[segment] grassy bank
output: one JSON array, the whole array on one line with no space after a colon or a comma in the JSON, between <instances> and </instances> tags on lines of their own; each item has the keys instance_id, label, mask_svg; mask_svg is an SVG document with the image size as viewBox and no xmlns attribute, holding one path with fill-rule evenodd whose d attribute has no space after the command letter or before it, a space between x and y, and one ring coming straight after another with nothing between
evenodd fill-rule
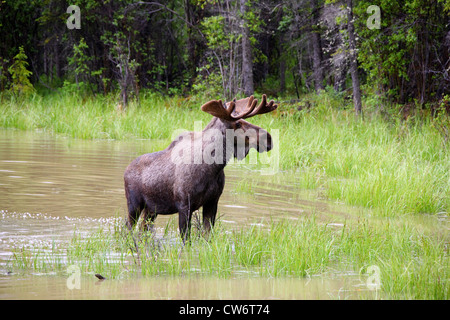
<instances>
[{"instance_id":1,"label":"grassy bank","mask_svg":"<svg viewBox=\"0 0 450 320\"><path fill-rule=\"evenodd\" d=\"M280 169L294 172L300 184L306 188L319 190L323 196L350 204L374 209L376 213L386 216L396 216L413 213L434 213L450 212L450 157L448 137L444 134L450 127L449 118L440 118L438 122L430 117L411 117L405 121L396 116L383 116L378 112L371 112L369 106L365 104L366 116L364 121L356 120L350 107L345 108L347 102L335 95L325 93L319 96L314 94L305 96L299 105L308 105L312 107L298 112L295 106L282 103L276 113L253 118L251 122L266 128L269 132L279 130ZM19 101L5 99L0 107L0 127L27 130L39 129L71 137L87 139L164 139L169 143L174 131L179 129L194 130L194 121L201 121L204 127L211 117L198 109L208 99L197 96L188 98L176 97L164 97L158 94L146 92L141 95L139 104L134 102L124 111L118 110L115 96L92 96L82 97L69 93L46 95L35 95L28 99Z\"/></svg>"},{"instance_id":2,"label":"grassy bank","mask_svg":"<svg viewBox=\"0 0 450 320\"><path fill-rule=\"evenodd\" d=\"M265 221L264 226L249 226L238 229L226 229L218 225L208 242L194 230L191 242L183 248L179 240L175 224L169 225L155 237L148 232L135 237L140 252L136 254L136 244L127 231L122 230L123 223L119 219L108 229L100 229L87 235L76 233L68 243L53 243L48 247L16 248L9 267L16 272L34 270L40 272L58 272L65 275L69 265L78 265L83 277L93 278L93 274L99 273L109 279L125 279L140 276L193 276L212 275L226 278L238 276L263 277L301 277L310 276L333 277L347 275L359 279L360 290L366 290L370 297L374 292L369 292L367 285L376 267L380 286L375 297L390 299L449 299L448 251L445 240L435 234L433 238L407 223L398 224L386 222L361 220L342 225L322 223L312 217L302 220Z\"/></svg>"}]
</instances>

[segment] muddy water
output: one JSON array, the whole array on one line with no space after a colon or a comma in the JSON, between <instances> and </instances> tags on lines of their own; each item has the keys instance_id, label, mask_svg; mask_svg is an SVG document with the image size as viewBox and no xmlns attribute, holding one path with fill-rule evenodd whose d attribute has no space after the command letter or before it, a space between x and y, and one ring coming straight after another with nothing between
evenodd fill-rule
<instances>
[{"instance_id":1,"label":"muddy water","mask_svg":"<svg viewBox=\"0 0 450 320\"><path fill-rule=\"evenodd\" d=\"M306 279L284 278L278 279L248 278L225 279L210 277L171 278L161 277L100 281L82 278L79 289L68 290L67 285L67 278L48 275L31 275L26 277L16 277L13 284L4 277L0 277L0 299L143 299L213 299L240 300L255 299L259 300L278 299L353 299L365 294L365 297L372 297L367 290L357 291L364 287L353 277L345 277L329 279L318 278Z\"/></svg>"},{"instance_id":2,"label":"muddy water","mask_svg":"<svg viewBox=\"0 0 450 320\"><path fill-rule=\"evenodd\" d=\"M168 141L137 140L133 141L88 141L66 138L39 132L26 132L0 129L0 299L11 298L65 299L70 298L127 298L228 299L232 298L261 299L269 298L280 299L321 299L355 297L361 285L357 275L345 274L336 275L329 278L283 279L240 278L236 279L198 278L157 278L98 282L84 279L80 290L69 290L66 283L67 278L53 273L20 275L10 274L7 269L7 262L11 257L11 248L18 245L31 246L40 242L58 242L69 238L75 230L88 230L106 223L115 217L125 216L126 206L123 185L123 171L133 158L141 154L164 148ZM243 165L234 165L226 168L226 186L218 208L221 221L225 224L241 225L264 222L268 218L276 219L283 218L295 219L312 212L337 225L350 215L350 209L319 199L317 192L307 193L299 188L295 174L282 172L276 175L261 175ZM157 227L163 227L168 221L169 217L157 217Z\"/></svg>"}]
</instances>

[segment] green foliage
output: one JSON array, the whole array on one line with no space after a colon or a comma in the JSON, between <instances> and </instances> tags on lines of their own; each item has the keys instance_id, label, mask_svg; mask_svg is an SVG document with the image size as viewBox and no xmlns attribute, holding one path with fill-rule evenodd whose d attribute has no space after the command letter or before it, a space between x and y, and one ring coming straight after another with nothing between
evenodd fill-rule
<instances>
[{"instance_id":1,"label":"green foliage","mask_svg":"<svg viewBox=\"0 0 450 320\"><path fill-rule=\"evenodd\" d=\"M450 12L450 1L448 0L437 0L441 3L443 3L444 7L444 11L446 12Z\"/></svg>"},{"instance_id":2,"label":"green foliage","mask_svg":"<svg viewBox=\"0 0 450 320\"><path fill-rule=\"evenodd\" d=\"M69 66L73 67L76 77L77 84L79 79L82 81L88 81L91 73L89 63L93 61L93 57L89 56L88 51L87 53L88 46L83 38L81 38L78 45L74 44L73 47L73 55L69 57L68 56L68 60Z\"/></svg>"},{"instance_id":3,"label":"green foliage","mask_svg":"<svg viewBox=\"0 0 450 320\"><path fill-rule=\"evenodd\" d=\"M12 80L10 88L11 92L15 95L26 95L30 94L34 92L34 88L29 79L32 74L32 72L27 69L28 64L27 60L28 58L25 53L23 46L19 46L19 52L14 58L13 63L8 69L11 76Z\"/></svg>"},{"instance_id":4,"label":"green foliage","mask_svg":"<svg viewBox=\"0 0 450 320\"><path fill-rule=\"evenodd\" d=\"M439 69L439 65L433 66L440 58L432 58L438 51L442 44L442 36L445 32L445 26L439 22L448 19L448 14L443 13L449 1L442 1L418 0L406 2L402 1L380 0L376 1L356 1L354 11L357 17L355 26L360 37L358 57L362 67L368 74L368 83L372 84L377 88L379 93L385 93L398 101L407 102L405 91L411 92L413 87L425 81L427 83L426 88L416 88L415 97L422 103L427 99L431 98L431 92L443 84L432 77L428 69ZM365 10L371 5L378 5L381 10L381 30L369 29L366 25L368 15ZM428 60L421 60L426 56Z\"/></svg>"},{"instance_id":5,"label":"green foliage","mask_svg":"<svg viewBox=\"0 0 450 320\"><path fill-rule=\"evenodd\" d=\"M215 49L228 50L230 47L230 42L238 40L239 35L227 34L225 28L225 18L222 16L212 16L206 18L201 22L202 30L207 40L207 44L211 49Z\"/></svg>"},{"instance_id":6,"label":"green foliage","mask_svg":"<svg viewBox=\"0 0 450 320\"><path fill-rule=\"evenodd\" d=\"M436 116L433 120L433 126L442 137L443 139L442 148L446 148L450 142L450 95L448 94L443 97L435 111Z\"/></svg>"},{"instance_id":7,"label":"green foliage","mask_svg":"<svg viewBox=\"0 0 450 320\"><path fill-rule=\"evenodd\" d=\"M82 36L79 43L73 45L73 54L67 58L69 66L73 71L75 75L75 80L76 88L82 92L95 91L101 90L96 85L103 87L103 92L106 93L111 80L111 79L104 76L106 69L101 67L99 70L95 70L95 57L91 56L89 52L89 47ZM63 88L68 90L72 87L69 81L65 79Z\"/></svg>"},{"instance_id":8,"label":"green foliage","mask_svg":"<svg viewBox=\"0 0 450 320\"><path fill-rule=\"evenodd\" d=\"M5 89L7 82L8 79L7 74L7 66L9 61L8 60L1 57L0 58L0 91L2 91Z\"/></svg>"},{"instance_id":9,"label":"green foliage","mask_svg":"<svg viewBox=\"0 0 450 320\"><path fill-rule=\"evenodd\" d=\"M212 68L210 64L208 64L202 68L200 68L203 72L198 76L192 86L192 93L196 95L204 97L204 99L208 99L210 97L221 97L223 90L222 83L223 85L222 79L220 73L214 68Z\"/></svg>"}]
</instances>

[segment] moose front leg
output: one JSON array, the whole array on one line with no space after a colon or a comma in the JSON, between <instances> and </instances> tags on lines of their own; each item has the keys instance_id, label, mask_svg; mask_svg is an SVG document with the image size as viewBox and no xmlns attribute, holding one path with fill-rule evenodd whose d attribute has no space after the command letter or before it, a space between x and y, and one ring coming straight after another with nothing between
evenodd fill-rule
<instances>
[{"instance_id":1,"label":"moose front leg","mask_svg":"<svg viewBox=\"0 0 450 320\"><path fill-rule=\"evenodd\" d=\"M207 202L203 205L203 226L206 233L209 234L212 227L214 227L216 216L218 204L218 199L213 201Z\"/></svg>"}]
</instances>

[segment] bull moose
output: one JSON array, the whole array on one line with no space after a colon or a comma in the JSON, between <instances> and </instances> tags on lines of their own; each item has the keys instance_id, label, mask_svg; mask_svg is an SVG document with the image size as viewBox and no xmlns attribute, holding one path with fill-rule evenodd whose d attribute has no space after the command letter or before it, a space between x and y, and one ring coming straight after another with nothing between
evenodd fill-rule
<instances>
[{"instance_id":1,"label":"bull moose","mask_svg":"<svg viewBox=\"0 0 450 320\"><path fill-rule=\"evenodd\" d=\"M241 160L246 157L251 147L261 153L272 149L272 138L267 131L244 120L251 117L273 111L278 107L272 100L267 104L266 95L262 95L262 102L257 107L257 100L252 96L244 99L231 101L224 105L221 100L212 100L202 105L201 110L210 114L214 117L202 132L189 132L182 134L176 139L164 150L139 156L126 169L124 175L124 181L128 210L127 227L131 230L143 212L148 228L159 213L165 215L179 213L179 230L184 243L189 237L192 213L203 206L203 227L207 233L215 223L218 202L223 190L225 181L224 168L231 157Z\"/></svg>"}]
</instances>

